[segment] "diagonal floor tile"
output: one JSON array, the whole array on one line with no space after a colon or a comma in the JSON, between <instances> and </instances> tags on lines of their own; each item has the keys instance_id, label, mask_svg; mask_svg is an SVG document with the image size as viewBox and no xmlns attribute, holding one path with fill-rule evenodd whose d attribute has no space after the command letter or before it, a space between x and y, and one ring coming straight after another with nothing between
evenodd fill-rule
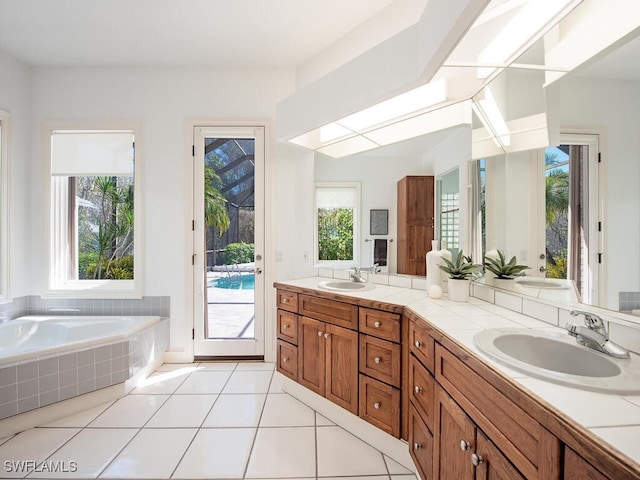
<instances>
[{"instance_id":1,"label":"diagonal floor tile","mask_svg":"<svg viewBox=\"0 0 640 480\"><path fill-rule=\"evenodd\" d=\"M203 423L203 427L257 427L262 412L266 397L266 394L242 394L224 395L219 396L211 411Z\"/></svg>"},{"instance_id":2,"label":"diagonal floor tile","mask_svg":"<svg viewBox=\"0 0 640 480\"><path fill-rule=\"evenodd\" d=\"M224 394L243 393L267 393L273 372L269 371L235 371L229 380L223 391Z\"/></svg>"},{"instance_id":3,"label":"diagonal floor tile","mask_svg":"<svg viewBox=\"0 0 640 480\"><path fill-rule=\"evenodd\" d=\"M166 479L170 477L196 433L197 429L143 429L116 458L99 478L152 479Z\"/></svg>"},{"instance_id":4,"label":"diagonal floor tile","mask_svg":"<svg viewBox=\"0 0 640 480\"><path fill-rule=\"evenodd\" d=\"M410 471L402 465L384 454L384 459L387 465L388 470L391 475L412 475L415 473Z\"/></svg>"},{"instance_id":5,"label":"diagonal floor tile","mask_svg":"<svg viewBox=\"0 0 640 480\"><path fill-rule=\"evenodd\" d=\"M125 428L142 427L153 415L169 397L166 395L128 395L118 400L93 421L88 425L92 427L103 427L107 428L120 427Z\"/></svg>"},{"instance_id":6,"label":"diagonal floor tile","mask_svg":"<svg viewBox=\"0 0 640 480\"><path fill-rule=\"evenodd\" d=\"M79 412L44 425L44 427L84 427L86 426L105 410L115 402L109 402L104 404Z\"/></svg>"},{"instance_id":7,"label":"diagonal floor tile","mask_svg":"<svg viewBox=\"0 0 640 480\"><path fill-rule=\"evenodd\" d=\"M23 432L15 436L0 446L0 457L3 461L0 467L0 478L11 478L22 477L34 469L31 467L19 466L17 462L24 462L29 461L36 462L40 462L48 457L56 450L79 432L79 429L73 428L34 428Z\"/></svg>"},{"instance_id":8,"label":"diagonal floor tile","mask_svg":"<svg viewBox=\"0 0 640 480\"><path fill-rule=\"evenodd\" d=\"M221 429L200 429L177 468L172 478L242 478L245 470L256 430L252 428L225 428Z\"/></svg>"},{"instance_id":9,"label":"diagonal floor tile","mask_svg":"<svg viewBox=\"0 0 640 480\"><path fill-rule=\"evenodd\" d=\"M138 383L137 387L132 390L130 394L171 394L175 392L178 387L182 384L192 371L190 368L185 368L181 370L163 371L154 373L142 381Z\"/></svg>"},{"instance_id":10,"label":"diagonal floor tile","mask_svg":"<svg viewBox=\"0 0 640 480\"><path fill-rule=\"evenodd\" d=\"M218 395L193 395L172 395L153 416L145 426L147 428L185 428L189 427L196 428L200 426L209 412Z\"/></svg>"},{"instance_id":11,"label":"diagonal floor tile","mask_svg":"<svg viewBox=\"0 0 640 480\"><path fill-rule=\"evenodd\" d=\"M53 472L42 472L30 475L29 478L95 478L99 475L134 436L139 429L84 429L74 437L53 455L47 459L47 462L58 462L67 471Z\"/></svg>"},{"instance_id":12,"label":"diagonal floor tile","mask_svg":"<svg viewBox=\"0 0 640 480\"><path fill-rule=\"evenodd\" d=\"M299 426L315 426L315 412L310 408L290 395L284 394L269 394L265 406L260 425L262 427Z\"/></svg>"},{"instance_id":13,"label":"diagonal floor tile","mask_svg":"<svg viewBox=\"0 0 640 480\"><path fill-rule=\"evenodd\" d=\"M217 394L221 392L232 373L231 371L214 371L201 370L193 372L175 392L177 394Z\"/></svg>"},{"instance_id":14,"label":"diagonal floor tile","mask_svg":"<svg viewBox=\"0 0 640 480\"><path fill-rule=\"evenodd\" d=\"M315 429L311 427L297 427L285 428L259 428L245 478L281 478L304 477L314 477L316 473L315 442Z\"/></svg>"},{"instance_id":15,"label":"diagonal floor tile","mask_svg":"<svg viewBox=\"0 0 640 480\"><path fill-rule=\"evenodd\" d=\"M318 454L318 476L361 476L387 474L387 469L382 453L340 427L335 427L325 427L317 429Z\"/></svg>"}]
</instances>

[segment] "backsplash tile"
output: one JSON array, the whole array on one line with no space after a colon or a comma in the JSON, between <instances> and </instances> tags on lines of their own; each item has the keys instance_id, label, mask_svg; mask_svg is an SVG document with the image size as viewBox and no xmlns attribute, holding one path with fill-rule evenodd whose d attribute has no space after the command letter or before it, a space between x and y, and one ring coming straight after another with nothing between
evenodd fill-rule
<instances>
[{"instance_id":1,"label":"backsplash tile","mask_svg":"<svg viewBox=\"0 0 640 480\"><path fill-rule=\"evenodd\" d=\"M141 299L85 299L63 298L44 298L39 296L31 295L15 298L11 301L0 305L0 322L11 320L25 315L67 315L71 316L84 315L157 315L163 317L170 317L170 296L148 296Z\"/></svg>"},{"instance_id":2,"label":"backsplash tile","mask_svg":"<svg viewBox=\"0 0 640 480\"><path fill-rule=\"evenodd\" d=\"M627 349L639 354L640 354L640 330L622 325L613 322L609 322L609 335L611 340Z\"/></svg>"},{"instance_id":3,"label":"backsplash tile","mask_svg":"<svg viewBox=\"0 0 640 480\"><path fill-rule=\"evenodd\" d=\"M518 297L514 295L510 295L502 292L496 291L495 294L495 304L497 305L518 313L523 313L522 308L522 298Z\"/></svg>"}]
</instances>

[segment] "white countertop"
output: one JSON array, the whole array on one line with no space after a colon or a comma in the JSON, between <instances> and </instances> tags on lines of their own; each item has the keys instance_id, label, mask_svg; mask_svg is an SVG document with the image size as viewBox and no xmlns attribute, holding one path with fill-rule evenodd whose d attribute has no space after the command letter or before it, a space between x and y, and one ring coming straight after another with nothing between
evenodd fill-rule
<instances>
[{"instance_id":1,"label":"white countertop","mask_svg":"<svg viewBox=\"0 0 640 480\"><path fill-rule=\"evenodd\" d=\"M425 290L405 288L386 285L376 285L375 289L359 292L338 292L343 296L379 301L407 307L459 343L475 353L482 360L507 376L555 409L585 428L640 465L640 396L622 396L588 391L556 384L535 378L504 366L481 353L474 344L473 337L477 331L488 328L504 327L541 329L556 332L567 333L563 329L522 314L473 298L466 303L448 301L445 293L441 299L431 299ZM316 290L322 293L336 293L318 288L318 282L328 279L321 277L310 277L302 279L278 282L287 285ZM640 361L640 357L632 354L633 361Z\"/></svg>"}]
</instances>

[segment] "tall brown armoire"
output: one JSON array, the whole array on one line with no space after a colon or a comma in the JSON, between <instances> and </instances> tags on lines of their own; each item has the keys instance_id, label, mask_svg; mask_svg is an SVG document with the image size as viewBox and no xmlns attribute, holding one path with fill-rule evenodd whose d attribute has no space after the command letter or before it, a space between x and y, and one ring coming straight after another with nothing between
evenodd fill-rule
<instances>
[{"instance_id":1,"label":"tall brown armoire","mask_svg":"<svg viewBox=\"0 0 640 480\"><path fill-rule=\"evenodd\" d=\"M434 237L434 176L407 176L398 181L397 186L398 197L397 206L397 232L398 237L397 254L397 273L426 276L426 254L431 248L431 243Z\"/></svg>"}]
</instances>

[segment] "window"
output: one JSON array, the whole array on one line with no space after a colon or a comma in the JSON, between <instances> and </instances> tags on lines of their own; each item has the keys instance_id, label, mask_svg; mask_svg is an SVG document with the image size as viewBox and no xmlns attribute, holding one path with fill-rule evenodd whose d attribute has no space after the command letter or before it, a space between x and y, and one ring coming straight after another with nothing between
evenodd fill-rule
<instances>
[{"instance_id":1,"label":"window","mask_svg":"<svg viewBox=\"0 0 640 480\"><path fill-rule=\"evenodd\" d=\"M350 267L359 264L359 253L360 209L360 183L351 183L337 182L335 183L322 183L316 184L315 193L315 259L317 265L338 268Z\"/></svg>"},{"instance_id":2,"label":"window","mask_svg":"<svg viewBox=\"0 0 640 480\"><path fill-rule=\"evenodd\" d=\"M125 296L136 295L140 261L135 254L140 235L136 226L140 223L135 192L135 180L138 168L135 159L135 136L133 130L52 130L50 146L51 200L50 288L51 292L68 290L91 292L91 296Z\"/></svg>"},{"instance_id":3,"label":"window","mask_svg":"<svg viewBox=\"0 0 640 480\"><path fill-rule=\"evenodd\" d=\"M9 262L9 214L8 210L9 194L9 185L10 141L10 113L0 110L0 301L10 301L9 276L10 265Z\"/></svg>"}]
</instances>

